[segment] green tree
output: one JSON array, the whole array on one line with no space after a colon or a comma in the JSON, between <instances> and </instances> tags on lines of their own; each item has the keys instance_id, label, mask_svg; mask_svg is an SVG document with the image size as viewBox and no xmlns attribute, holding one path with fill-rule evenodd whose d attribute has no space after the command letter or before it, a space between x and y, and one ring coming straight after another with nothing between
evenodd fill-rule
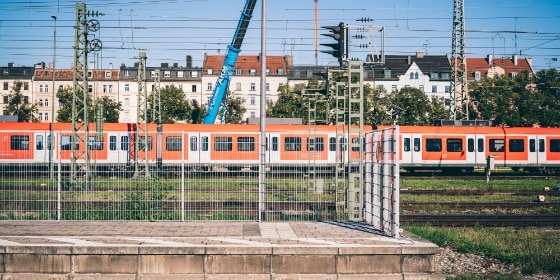
<instances>
[{"instance_id":1,"label":"green tree","mask_svg":"<svg viewBox=\"0 0 560 280\"><path fill-rule=\"evenodd\" d=\"M160 112L157 100L161 100L161 119L162 123L175 123L179 121L188 123L191 122L191 118L192 108L191 103L187 100L183 90L172 85L168 88L160 89L160 94L159 99L155 91L148 96L148 101L147 118L148 122L156 122L159 118L159 112Z\"/></svg>"},{"instance_id":2,"label":"green tree","mask_svg":"<svg viewBox=\"0 0 560 280\"><path fill-rule=\"evenodd\" d=\"M94 102L92 99L91 94L88 94L87 102L88 106L88 114L89 122L95 122L96 115L95 110L97 104L101 104L103 107L103 116L104 122L111 123L119 123L119 112L122 111L122 103L118 102L112 101L106 96L99 98ZM72 116L73 92L72 88L68 87L58 91L57 94L58 102L62 105L57 112L57 122L72 122ZM83 115L83 102L78 102L78 110L79 114ZM80 90L77 94L82 98L84 97ZM82 119L81 115L78 119Z\"/></svg>"},{"instance_id":3,"label":"green tree","mask_svg":"<svg viewBox=\"0 0 560 280\"><path fill-rule=\"evenodd\" d=\"M271 102L267 107L267 117L276 118L301 118L302 120L307 119L307 108L304 108L303 104L303 100L301 92L305 91L305 86L301 84L294 87L287 84L279 87L279 92L278 98L276 102Z\"/></svg>"},{"instance_id":4,"label":"green tree","mask_svg":"<svg viewBox=\"0 0 560 280\"><path fill-rule=\"evenodd\" d=\"M205 107L201 106L198 102L197 100L193 100L192 103L192 108L191 117L192 123L200 124L202 121L206 112L206 111Z\"/></svg>"},{"instance_id":5,"label":"green tree","mask_svg":"<svg viewBox=\"0 0 560 280\"><path fill-rule=\"evenodd\" d=\"M226 104L225 116L224 121L229 124L240 124L243 120L243 116L247 109L243 105L246 100L240 97L235 97L228 93ZM223 111L218 114L218 118L220 118Z\"/></svg>"},{"instance_id":6,"label":"green tree","mask_svg":"<svg viewBox=\"0 0 560 280\"><path fill-rule=\"evenodd\" d=\"M539 115L540 117L539 123L541 126L554 127L560 126L560 72L554 68L546 70L542 70L537 73L536 80L536 87L541 96L541 103L540 107L541 111Z\"/></svg>"},{"instance_id":7,"label":"green tree","mask_svg":"<svg viewBox=\"0 0 560 280\"><path fill-rule=\"evenodd\" d=\"M430 125L432 121L431 111L432 112L431 103L426 94L417 88L406 87L397 92L393 92L387 96L389 105L388 108L392 113L398 115L398 123L401 125Z\"/></svg>"},{"instance_id":8,"label":"green tree","mask_svg":"<svg viewBox=\"0 0 560 280\"><path fill-rule=\"evenodd\" d=\"M21 90L23 83L20 81L16 81L12 87L9 95L8 96L9 101L6 109L9 115L13 115L18 116L18 122L35 122L39 121L36 115L38 112L38 103L33 104L29 103L28 97L23 95L21 92Z\"/></svg>"}]
</instances>

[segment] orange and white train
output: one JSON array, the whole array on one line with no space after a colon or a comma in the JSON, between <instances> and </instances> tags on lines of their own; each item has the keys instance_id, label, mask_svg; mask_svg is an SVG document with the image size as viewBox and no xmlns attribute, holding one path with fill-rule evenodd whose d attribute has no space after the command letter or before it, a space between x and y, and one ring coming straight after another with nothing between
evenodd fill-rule
<instances>
[{"instance_id":1,"label":"orange and white train","mask_svg":"<svg viewBox=\"0 0 560 280\"><path fill-rule=\"evenodd\" d=\"M90 130L89 142L90 160L96 168L122 170L128 169L136 157L162 167L184 165L192 169L210 170L214 167L223 167L231 171L258 167L260 138L259 125L242 124L212 125L190 124L163 124L159 133L155 124L136 136L134 126L129 124L105 124L100 138L94 129ZM410 171L427 170L470 171L477 167L484 167L489 156L494 158L495 166L537 173L557 174L560 170L560 128L441 126L400 126L398 157L401 168ZM339 138L335 126L316 126L311 129L306 125L272 125L267 125L264 144L267 161L275 168L286 170L304 170L309 167L332 168L345 156L359 158L359 146L362 141L353 135L351 139ZM50 145L50 123L0 123L0 165L4 168L27 164L44 169L51 161L67 165L71 162L71 124L56 123L54 129L54 145ZM76 148L79 154L85 150L83 143ZM340 152L345 149L350 149L350 153Z\"/></svg>"}]
</instances>

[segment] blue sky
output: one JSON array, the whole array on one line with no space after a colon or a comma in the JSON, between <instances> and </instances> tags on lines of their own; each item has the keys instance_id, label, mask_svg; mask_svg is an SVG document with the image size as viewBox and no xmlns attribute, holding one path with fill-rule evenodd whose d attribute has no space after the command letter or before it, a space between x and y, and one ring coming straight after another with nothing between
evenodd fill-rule
<instances>
[{"instance_id":1,"label":"blue sky","mask_svg":"<svg viewBox=\"0 0 560 280\"><path fill-rule=\"evenodd\" d=\"M101 68L117 67L122 63L130 66L137 62L140 50L147 53L147 66L158 66L162 63L185 65L186 55L193 56L193 66L202 66L203 53L222 55L230 42L246 0L90 0L84 1L88 10L97 11L106 15L88 19L99 19L101 30L90 33L90 39L100 39L104 47L98 53L90 53L89 61L97 61ZM511 57L514 53L521 57L532 57L535 70L553 67L560 69L560 1L548 0L465 0L466 47L467 57L484 57L490 53L495 57ZM318 0L318 34L327 32L320 27L346 22L354 27L374 25L385 27L385 54L413 55L417 51L424 51L431 55L445 55L451 53L451 35L453 11L453 0L414 1L410 0L350 0L344 1ZM56 15L57 45L56 68L69 68L73 60L74 26L76 1L60 0L13 0L0 2L0 67L12 62L17 66L31 66L40 61L48 63L53 59L54 21L50 15ZM315 59L315 0L267 0L267 55L293 55L295 65L336 65L336 59L320 51ZM242 49L242 54L254 55L260 53L261 13L262 2L258 0ZM379 33L373 33L375 40L355 39L350 40L350 56L365 59L366 51L356 46L370 42L380 48ZM333 43L333 39L319 35L319 43ZM375 21L363 23L355 20L368 16ZM318 50L329 49L319 45Z\"/></svg>"}]
</instances>

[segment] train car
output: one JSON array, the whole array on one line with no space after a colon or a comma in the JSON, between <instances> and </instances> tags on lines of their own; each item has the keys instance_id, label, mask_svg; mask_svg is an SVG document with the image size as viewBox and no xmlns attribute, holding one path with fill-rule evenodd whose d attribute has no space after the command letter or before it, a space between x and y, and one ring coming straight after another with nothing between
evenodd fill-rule
<instances>
[{"instance_id":1,"label":"train car","mask_svg":"<svg viewBox=\"0 0 560 280\"><path fill-rule=\"evenodd\" d=\"M360 145L366 145L365 141L354 134L348 138L340 136L343 129L334 126L280 125L267 125L263 142L259 131L260 125L242 124L212 125L190 124L164 124L160 126L149 124L147 128L136 129L135 124L104 124L103 131L97 131L92 123L87 141L90 161L96 170L131 170L135 161L147 161L149 165L162 169L176 170L179 166L185 166L190 170L212 170L233 171L257 169L260 161L259 148L262 142L271 169L307 171L311 169L334 170L337 163L359 158ZM400 126L399 162L402 169L412 172L429 170L449 172L469 172L478 167L485 167L488 157L493 158L495 165L535 173L559 174L560 166L560 128L477 127L469 126ZM51 141L50 123L1 123L0 128L0 166L5 170L23 165L32 170L47 170L50 161L60 163L64 167L70 165L72 153L72 126L67 123L55 123L53 141ZM77 164L83 163L86 140L81 128L76 148L78 155Z\"/></svg>"}]
</instances>

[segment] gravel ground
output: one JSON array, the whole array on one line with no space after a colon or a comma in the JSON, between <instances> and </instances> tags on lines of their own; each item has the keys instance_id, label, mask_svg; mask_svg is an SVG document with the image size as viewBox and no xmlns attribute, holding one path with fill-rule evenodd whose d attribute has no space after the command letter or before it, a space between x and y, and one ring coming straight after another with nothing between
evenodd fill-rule
<instances>
[{"instance_id":1,"label":"gravel ground","mask_svg":"<svg viewBox=\"0 0 560 280\"><path fill-rule=\"evenodd\" d=\"M492 279L493 276L508 274L514 272L518 272L520 275L520 268L510 264L505 264L498 260L469 253L459 253L448 247L440 248L438 253L435 258L436 262L436 270L449 277L455 277L458 275L470 273L475 274L485 279ZM524 276L523 280L557 280L560 278L545 274L537 274L539 275Z\"/></svg>"}]
</instances>

